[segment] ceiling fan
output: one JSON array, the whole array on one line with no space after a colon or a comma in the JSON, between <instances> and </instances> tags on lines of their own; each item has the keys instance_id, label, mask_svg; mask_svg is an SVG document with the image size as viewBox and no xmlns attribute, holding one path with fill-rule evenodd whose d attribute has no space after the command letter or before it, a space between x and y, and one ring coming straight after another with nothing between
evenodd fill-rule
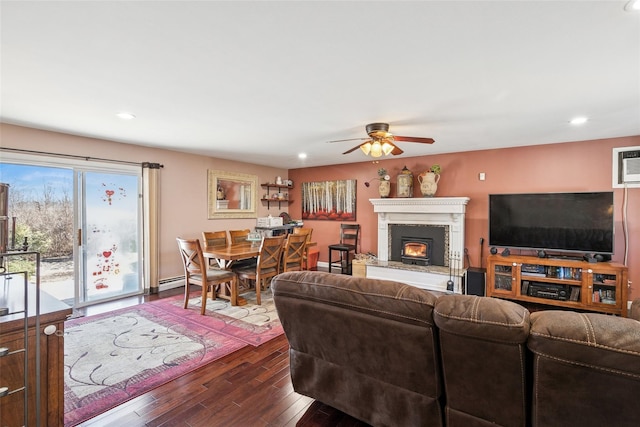
<instances>
[{"instance_id":1,"label":"ceiling fan","mask_svg":"<svg viewBox=\"0 0 640 427\"><path fill-rule=\"evenodd\" d=\"M432 138L412 137L394 135L389 132L389 123L372 123L366 125L366 132L370 138L358 138L328 141L331 143L358 140L365 140L365 142L354 147L342 153L347 154L352 152L359 148L367 155L374 157L379 157L383 155L398 155L403 153L403 150L398 147L394 142L398 141L431 144L435 142Z\"/></svg>"}]
</instances>

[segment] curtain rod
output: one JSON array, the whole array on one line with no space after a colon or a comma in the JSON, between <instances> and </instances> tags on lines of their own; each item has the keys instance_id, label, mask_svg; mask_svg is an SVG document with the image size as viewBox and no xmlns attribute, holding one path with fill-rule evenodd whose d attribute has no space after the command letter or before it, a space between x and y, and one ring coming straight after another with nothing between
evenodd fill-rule
<instances>
[{"instance_id":1,"label":"curtain rod","mask_svg":"<svg viewBox=\"0 0 640 427\"><path fill-rule=\"evenodd\" d=\"M101 161L122 164L134 165L138 165L142 167L146 167L154 169L162 168L165 166L157 163L145 162L131 162L118 160L76 155L46 152L21 149L10 148L4 147L0 147L0 150L23 153L45 155L67 158L78 159L88 161Z\"/></svg>"}]
</instances>

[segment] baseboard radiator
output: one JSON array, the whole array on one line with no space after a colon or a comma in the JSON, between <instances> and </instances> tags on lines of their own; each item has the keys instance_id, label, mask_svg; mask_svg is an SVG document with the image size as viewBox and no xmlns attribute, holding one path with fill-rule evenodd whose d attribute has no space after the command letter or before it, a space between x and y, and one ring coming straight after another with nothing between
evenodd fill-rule
<instances>
[{"instance_id":1,"label":"baseboard radiator","mask_svg":"<svg viewBox=\"0 0 640 427\"><path fill-rule=\"evenodd\" d=\"M168 278L160 279L159 281L158 292L171 289L184 286L185 280L185 275Z\"/></svg>"}]
</instances>

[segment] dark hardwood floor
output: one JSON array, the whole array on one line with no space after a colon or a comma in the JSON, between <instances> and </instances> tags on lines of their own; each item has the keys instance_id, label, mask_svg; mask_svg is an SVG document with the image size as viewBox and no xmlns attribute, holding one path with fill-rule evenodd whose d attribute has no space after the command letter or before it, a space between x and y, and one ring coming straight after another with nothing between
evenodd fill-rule
<instances>
[{"instance_id":1,"label":"dark hardwood floor","mask_svg":"<svg viewBox=\"0 0 640 427\"><path fill-rule=\"evenodd\" d=\"M366 427L366 424L328 406L293 391L289 373L288 343L284 335L257 347L248 346L148 392L86 422L80 426L186 426L195 427L228 426L233 427L274 426L325 427L333 426L354 427ZM182 293L180 288L154 295L130 298L77 310L76 314L90 315Z\"/></svg>"}]
</instances>

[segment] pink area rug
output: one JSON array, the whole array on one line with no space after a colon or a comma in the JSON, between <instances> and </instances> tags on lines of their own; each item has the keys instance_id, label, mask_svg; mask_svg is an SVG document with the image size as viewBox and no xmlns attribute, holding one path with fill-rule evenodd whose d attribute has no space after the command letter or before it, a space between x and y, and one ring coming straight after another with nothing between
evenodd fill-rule
<instances>
[{"instance_id":1,"label":"pink area rug","mask_svg":"<svg viewBox=\"0 0 640 427\"><path fill-rule=\"evenodd\" d=\"M251 303L240 308L230 307L226 301L208 301L206 315L200 315L200 300L194 295L187 310L182 308L182 297L167 298L99 315L73 319L65 323L64 389L65 426L74 426L161 385L250 344L256 346L283 333L274 309L269 315L270 298L263 298L262 305L253 307Z\"/></svg>"},{"instance_id":2,"label":"pink area rug","mask_svg":"<svg viewBox=\"0 0 640 427\"><path fill-rule=\"evenodd\" d=\"M167 312L198 323L219 333L239 340L250 345L257 346L284 333L277 314L270 291L262 293L261 300L261 305L256 305L255 292L248 292L241 295L248 303L242 306L231 306L229 301L221 299L212 300L208 299L206 305L206 313L203 317L200 313L201 303L201 293L192 293L187 310L183 309L184 303L183 296L168 298L154 302L160 307Z\"/></svg>"}]
</instances>

